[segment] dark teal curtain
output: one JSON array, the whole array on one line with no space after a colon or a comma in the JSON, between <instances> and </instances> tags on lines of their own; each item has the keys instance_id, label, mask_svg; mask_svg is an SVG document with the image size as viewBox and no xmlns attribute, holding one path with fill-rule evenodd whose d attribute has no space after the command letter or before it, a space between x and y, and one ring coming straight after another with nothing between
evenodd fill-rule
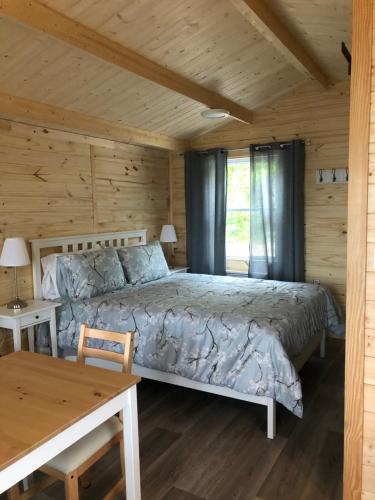
<instances>
[{"instance_id":1,"label":"dark teal curtain","mask_svg":"<svg viewBox=\"0 0 375 500\"><path fill-rule=\"evenodd\" d=\"M225 233L226 229L226 204L227 182L227 152L219 148L206 151L190 151L185 154L185 182L186 204L187 240L187 254L188 264L192 273L226 275Z\"/></svg>"},{"instance_id":2,"label":"dark teal curtain","mask_svg":"<svg viewBox=\"0 0 375 500\"><path fill-rule=\"evenodd\" d=\"M304 281L304 171L305 153L304 142L299 139L288 143L276 143L250 146L251 191L250 200L250 241L249 276L255 278L280 280L285 281Z\"/></svg>"}]
</instances>

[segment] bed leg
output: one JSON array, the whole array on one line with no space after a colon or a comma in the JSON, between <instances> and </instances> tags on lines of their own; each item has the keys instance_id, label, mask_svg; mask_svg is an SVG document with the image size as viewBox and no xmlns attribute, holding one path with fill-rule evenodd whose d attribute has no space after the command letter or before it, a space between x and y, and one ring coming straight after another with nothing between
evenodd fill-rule
<instances>
[{"instance_id":1,"label":"bed leg","mask_svg":"<svg viewBox=\"0 0 375 500\"><path fill-rule=\"evenodd\" d=\"M320 344L320 356L321 358L325 358L326 346L326 332L324 329L322 336L322 338Z\"/></svg>"},{"instance_id":2,"label":"bed leg","mask_svg":"<svg viewBox=\"0 0 375 500\"><path fill-rule=\"evenodd\" d=\"M267 405L267 438L270 439L274 439L274 438L276 434L276 401L273 399L269 398Z\"/></svg>"}]
</instances>

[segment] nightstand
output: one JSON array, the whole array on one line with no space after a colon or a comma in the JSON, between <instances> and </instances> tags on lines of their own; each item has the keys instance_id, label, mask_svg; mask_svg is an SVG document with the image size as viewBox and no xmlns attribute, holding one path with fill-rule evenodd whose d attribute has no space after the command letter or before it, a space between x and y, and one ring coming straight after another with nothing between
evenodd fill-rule
<instances>
[{"instance_id":1,"label":"nightstand","mask_svg":"<svg viewBox=\"0 0 375 500\"><path fill-rule=\"evenodd\" d=\"M41 300L29 300L27 307L16 311L9 309L5 306L0 306L0 327L12 330L13 336L14 350L17 351L21 350L21 329L28 328L29 351L34 352L34 326L47 322L49 322L50 328L52 355L57 358L57 342L55 309L62 304L54 302Z\"/></svg>"},{"instance_id":2,"label":"nightstand","mask_svg":"<svg viewBox=\"0 0 375 500\"><path fill-rule=\"evenodd\" d=\"M171 268L169 270L171 274L180 273L187 273L187 271L191 268L187 267L181 267L175 266L177 267Z\"/></svg>"}]
</instances>

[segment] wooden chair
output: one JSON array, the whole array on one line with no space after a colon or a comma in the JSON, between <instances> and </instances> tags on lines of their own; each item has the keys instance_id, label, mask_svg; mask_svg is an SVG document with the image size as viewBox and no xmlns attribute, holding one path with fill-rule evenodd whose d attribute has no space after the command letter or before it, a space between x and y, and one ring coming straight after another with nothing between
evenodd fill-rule
<instances>
[{"instance_id":1,"label":"wooden chair","mask_svg":"<svg viewBox=\"0 0 375 500\"><path fill-rule=\"evenodd\" d=\"M122 477L106 496L107 500L113 497L125 485L125 467L123 451L123 435L121 418L114 416L47 463L40 470L50 476L33 485L24 493L20 493L17 485L9 491L9 498L12 500L29 498L45 488L57 480L63 480L65 485L65 500L79 500L79 489L78 480L88 469L114 446L120 443L120 450L122 470ZM77 356L77 362L84 364L87 357L102 359L122 364L122 372L130 373L132 368L133 346L133 332L121 333L92 329L83 324L81 325ZM100 348L89 347L87 344L89 339L95 339L119 343L124 346L123 354L117 353Z\"/></svg>"}]
</instances>

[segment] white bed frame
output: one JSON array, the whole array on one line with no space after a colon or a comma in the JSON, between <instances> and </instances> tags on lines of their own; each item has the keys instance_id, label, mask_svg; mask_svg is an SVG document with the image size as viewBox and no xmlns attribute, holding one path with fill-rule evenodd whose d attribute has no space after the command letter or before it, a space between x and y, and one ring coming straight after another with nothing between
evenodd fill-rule
<instances>
[{"instance_id":1,"label":"white bed frame","mask_svg":"<svg viewBox=\"0 0 375 500\"><path fill-rule=\"evenodd\" d=\"M42 299L42 286L41 249L64 253L90 249L97 245L120 248L147 243L146 230L131 231L52 238L31 240L34 295L35 299ZM184 387L241 400L262 405L267 407L267 437L273 439L276 434L276 401L268 397L244 394L228 388L197 382L181 376L157 370L146 368L133 363L133 373L145 378L168 383ZM320 343L320 353L323 358L325 354L325 331L322 334L314 338L306 347L301 355L293 361L297 371L301 368ZM114 369L118 367L114 364L110 365L102 360L91 360L92 364ZM74 357L67 357L73 360Z\"/></svg>"}]
</instances>

